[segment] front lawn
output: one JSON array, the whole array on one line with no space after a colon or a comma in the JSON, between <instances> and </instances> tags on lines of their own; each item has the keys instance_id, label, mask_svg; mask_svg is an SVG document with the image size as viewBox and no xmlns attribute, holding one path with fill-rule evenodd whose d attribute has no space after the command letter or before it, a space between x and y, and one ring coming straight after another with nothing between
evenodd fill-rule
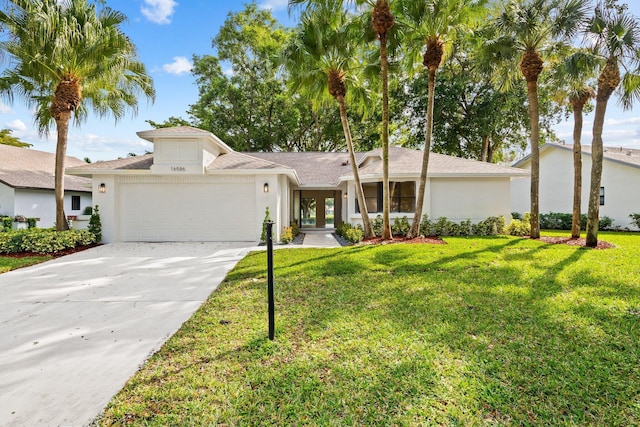
<instances>
[{"instance_id":1,"label":"front lawn","mask_svg":"<svg viewBox=\"0 0 640 427\"><path fill-rule=\"evenodd\" d=\"M19 258L11 257L4 256L0 255L0 273L3 273L20 268L29 266L43 262L52 259L52 256L45 255L41 256L32 256Z\"/></svg>"},{"instance_id":2,"label":"front lawn","mask_svg":"<svg viewBox=\"0 0 640 427\"><path fill-rule=\"evenodd\" d=\"M324 249L285 249L276 251L276 341L267 340L265 252L253 253L240 262L192 319L133 377L107 408L101 423L143 425L538 425L640 425L640 234L600 233L600 238L617 244L615 249L595 250L510 237L446 238L448 245L390 245Z\"/></svg>"}]
</instances>

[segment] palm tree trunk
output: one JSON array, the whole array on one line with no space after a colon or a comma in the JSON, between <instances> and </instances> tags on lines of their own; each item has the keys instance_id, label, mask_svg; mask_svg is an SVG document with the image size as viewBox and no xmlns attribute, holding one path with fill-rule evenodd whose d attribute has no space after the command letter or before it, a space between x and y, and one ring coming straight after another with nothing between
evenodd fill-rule
<instances>
[{"instance_id":1,"label":"palm tree trunk","mask_svg":"<svg viewBox=\"0 0 640 427\"><path fill-rule=\"evenodd\" d=\"M490 136L491 135L487 134L484 139L483 141L480 159L480 161L484 162L488 162L488 157L490 141Z\"/></svg>"},{"instance_id":2,"label":"palm tree trunk","mask_svg":"<svg viewBox=\"0 0 640 427\"><path fill-rule=\"evenodd\" d=\"M428 85L428 101L426 118L425 141L420 179L414 216L410 230L407 237L411 238L418 237L420 226L426 189L427 174L432 136L434 103L435 97L435 83L436 71L429 70Z\"/></svg>"},{"instance_id":3,"label":"palm tree trunk","mask_svg":"<svg viewBox=\"0 0 640 427\"><path fill-rule=\"evenodd\" d=\"M358 168L355 157L355 153L347 118L347 113L345 103L344 96L338 95L336 99L339 105L340 117L349 153L351 167L355 182L356 193L362 219L365 237L373 237L374 235L373 228L369 216L359 175Z\"/></svg>"},{"instance_id":4,"label":"palm tree trunk","mask_svg":"<svg viewBox=\"0 0 640 427\"><path fill-rule=\"evenodd\" d=\"M530 216L530 224L531 226L530 237L537 240L540 236L539 215L539 122L539 107L537 81L527 81L527 88L529 105L528 107L530 119L531 131L531 184L530 195L531 199Z\"/></svg>"},{"instance_id":5,"label":"palm tree trunk","mask_svg":"<svg viewBox=\"0 0 640 427\"><path fill-rule=\"evenodd\" d=\"M64 175L66 154L68 131L68 125L71 113L61 113L56 120L57 132L56 158L54 180L55 184L56 220L56 230L61 231L68 230L69 227L64 210Z\"/></svg>"},{"instance_id":6,"label":"palm tree trunk","mask_svg":"<svg viewBox=\"0 0 640 427\"><path fill-rule=\"evenodd\" d=\"M581 203L582 181L582 170L581 147L581 136L583 124L583 106L576 104L573 106L574 118L573 143L574 179L573 209L572 218L572 238L580 238L581 222Z\"/></svg>"},{"instance_id":7,"label":"palm tree trunk","mask_svg":"<svg viewBox=\"0 0 640 427\"><path fill-rule=\"evenodd\" d=\"M381 68L383 113L382 116L382 150L383 172L383 219L382 240L391 240L392 236L390 220L390 205L389 182L389 103L388 72L387 43L386 33L379 34L380 46Z\"/></svg>"},{"instance_id":8,"label":"palm tree trunk","mask_svg":"<svg viewBox=\"0 0 640 427\"><path fill-rule=\"evenodd\" d=\"M589 247L596 247L598 242L599 212L601 179L603 163L603 147L602 134L604 123L605 114L607 106L607 100L602 100L598 98L596 104L596 108L593 127L593 138L591 152L592 162L587 221L586 230L586 245Z\"/></svg>"}]
</instances>

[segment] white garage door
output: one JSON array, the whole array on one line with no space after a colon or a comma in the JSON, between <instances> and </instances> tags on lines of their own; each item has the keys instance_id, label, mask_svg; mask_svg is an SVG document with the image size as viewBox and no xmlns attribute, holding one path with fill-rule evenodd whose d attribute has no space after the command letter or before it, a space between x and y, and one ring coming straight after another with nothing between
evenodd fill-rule
<instances>
[{"instance_id":1,"label":"white garage door","mask_svg":"<svg viewBox=\"0 0 640 427\"><path fill-rule=\"evenodd\" d=\"M259 239L259 228L256 224L256 193L254 177L246 177L228 182L221 180L215 182L184 182L184 180L166 178L159 182L121 182L119 202L120 232L120 240L125 241L255 241Z\"/></svg>"}]
</instances>

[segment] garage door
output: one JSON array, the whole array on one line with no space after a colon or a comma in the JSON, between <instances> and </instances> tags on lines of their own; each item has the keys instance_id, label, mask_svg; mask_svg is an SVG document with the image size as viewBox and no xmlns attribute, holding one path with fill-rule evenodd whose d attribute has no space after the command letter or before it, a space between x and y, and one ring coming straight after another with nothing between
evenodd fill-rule
<instances>
[{"instance_id":1,"label":"garage door","mask_svg":"<svg viewBox=\"0 0 640 427\"><path fill-rule=\"evenodd\" d=\"M253 177L245 177L228 180L185 182L184 179L166 177L161 180L146 179L147 182L136 182L132 179L119 184L119 206L120 240L125 241L256 241L259 237L259 226L257 226L255 181Z\"/></svg>"}]
</instances>

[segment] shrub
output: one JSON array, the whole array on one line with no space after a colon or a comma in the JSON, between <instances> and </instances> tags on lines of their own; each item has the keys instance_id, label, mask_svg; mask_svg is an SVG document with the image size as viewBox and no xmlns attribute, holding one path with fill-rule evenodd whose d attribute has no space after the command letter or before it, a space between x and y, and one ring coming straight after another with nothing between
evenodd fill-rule
<instances>
[{"instance_id":1,"label":"shrub","mask_svg":"<svg viewBox=\"0 0 640 427\"><path fill-rule=\"evenodd\" d=\"M400 218L395 218L393 224L391 228L393 235L398 236L406 236L410 229L410 225L407 216Z\"/></svg>"},{"instance_id":2,"label":"shrub","mask_svg":"<svg viewBox=\"0 0 640 427\"><path fill-rule=\"evenodd\" d=\"M295 237L293 233L293 231L292 227L288 226L289 227L284 227L284 229L281 235L281 242L287 244L293 241Z\"/></svg>"},{"instance_id":3,"label":"shrub","mask_svg":"<svg viewBox=\"0 0 640 427\"><path fill-rule=\"evenodd\" d=\"M95 242L102 242L102 234L101 221L99 211L99 207L100 206L96 205L90 218L87 230L95 236Z\"/></svg>"},{"instance_id":4,"label":"shrub","mask_svg":"<svg viewBox=\"0 0 640 427\"><path fill-rule=\"evenodd\" d=\"M505 220L503 216L497 217L490 217L485 220L480 222L473 227L474 234L479 236L496 235L504 234L505 230Z\"/></svg>"},{"instance_id":5,"label":"shrub","mask_svg":"<svg viewBox=\"0 0 640 427\"><path fill-rule=\"evenodd\" d=\"M92 207L90 206L86 206L83 211L83 215L90 215L94 212L92 212Z\"/></svg>"},{"instance_id":6,"label":"shrub","mask_svg":"<svg viewBox=\"0 0 640 427\"><path fill-rule=\"evenodd\" d=\"M372 225L373 230L375 235L379 237L380 236L382 235L383 223L383 219L381 215L377 215L375 219L373 220Z\"/></svg>"},{"instance_id":7,"label":"shrub","mask_svg":"<svg viewBox=\"0 0 640 427\"><path fill-rule=\"evenodd\" d=\"M632 219L631 224L635 225L638 228L640 228L640 213L633 213L628 216Z\"/></svg>"},{"instance_id":8,"label":"shrub","mask_svg":"<svg viewBox=\"0 0 640 427\"><path fill-rule=\"evenodd\" d=\"M530 223L530 213L526 212L522 220L514 219L513 218L506 230L509 235L518 236L523 236L530 235L531 230Z\"/></svg>"},{"instance_id":9,"label":"shrub","mask_svg":"<svg viewBox=\"0 0 640 427\"><path fill-rule=\"evenodd\" d=\"M80 246L88 245L96 242L95 237L89 230L75 230L57 231L49 229L28 229L16 230L0 234L0 253L8 253L31 252L42 254L52 253L67 249L71 249Z\"/></svg>"},{"instance_id":10,"label":"shrub","mask_svg":"<svg viewBox=\"0 0 640 427\"><path fill-rule=\"evenodd\" d=\"M613 221L610 217L606 216L599 218L599 229L602 230L611 230L615 228L613 225Z\"/></svg>"},{"instance_id":11,"label":"shrub","mask_svg":"<svg viewBox=\"0 0 640 427\"><path fill-rule=\"evenodd\" d=\"M430 234L431 222L429 219L427 214L424 214L422 217L419 229L419 234L424 237L429 236Z\"/></svg>"},{"instance_id":12,"label":"shrub","mask_svg":"<svg viewBox=\"0 0 640 427\"><path fill-rule=\"evenodd\" d=\"M341 223L336 229L336 234L342 237L346 240L352 243L356 243L360 242L363 238L364 232L361 226L354 227L348 223Z\"/></svg>"},{"instance_id":13,"label":"shrub","mask_svg":"<svg viewBox=\"0 0 640 427\"><path fill-rule=\"evenodd\" d=\"M299 235L300 233L300 228L297 222L298 221L291 221L290 226L292 233L294 237Z\"/></svg>"},{"instance_id":14,"label":"shrub","mask_svg":"<svg viewBox=\"0 0 640 427\"><path fill-rule=\"evenodd\" d=\"M27 218L27 222L28 226L29 229L34 228L36 228L37 218Z\"/></svg>"},{"instance_id":15,"label":"shrub","mask_svg":"<svg viewBox=\"0 0 640 427\"><path fill-rule=\"evenodd\" d=\"M266 242L267 236L266 223L270 221L271 221L269 207L267 206L265 210L265 216L262 225L262 231L260 239L261 242Z\"/></svg>"},{"instance_id":16,"label":"shrub","mask_svg":"<svg viewBox=\"0 0 640 427\"><path fill-rule=\"evenodd\" d=\"M13 218L6 216L4 217L2 217L2 231L7 232L12 230L13 228Z\"/></svg>"},{"instance_id":17,"label":"shrub","mask_svg":"<svg viewBox=\"0 0 640 427\"><path fill-rule=\"evenodd\" d=\"M512 219L522 220L522 215L520 213L516 212L511 212L511 215Z\"/></svg>"}]
</instances>

